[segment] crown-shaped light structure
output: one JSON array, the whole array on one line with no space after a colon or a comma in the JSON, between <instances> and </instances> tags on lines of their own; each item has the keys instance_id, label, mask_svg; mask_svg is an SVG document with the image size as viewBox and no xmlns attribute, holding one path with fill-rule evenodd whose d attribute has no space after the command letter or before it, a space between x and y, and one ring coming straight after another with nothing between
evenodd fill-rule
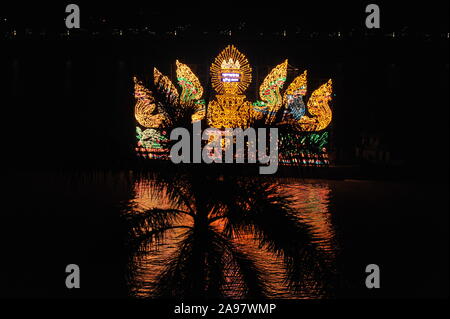
<instances>
[{"instance_id":1,"label":"crown-shaped light structure","mask_svg":"<svg viewBox=\"0 0 450 319\"><path fill-rule=\"evenodd\" d=\"M221 68L224 69L240 69L240 64L238 60L234 61L233 61L232 57L231 59L230 57L228 61L224 60L222 61Z\"/></svg>"}]
</instances>

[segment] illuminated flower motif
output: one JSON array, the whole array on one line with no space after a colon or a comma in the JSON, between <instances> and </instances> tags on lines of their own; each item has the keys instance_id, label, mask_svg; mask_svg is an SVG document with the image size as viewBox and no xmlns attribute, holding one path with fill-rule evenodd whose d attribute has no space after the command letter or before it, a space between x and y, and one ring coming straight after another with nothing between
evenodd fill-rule
<instances>
[{"instance_id":1,"label":"illuminated flower motif","mask_svg":"<svg viewBox=\"0 0 450 319\"><path fill-rule=\"evenodd\" d=\"M158 130L154 129L147 129L143 130L139 127L136 127L136 136L138 140L138 146L141 146L148 149L162 149L163 147L161 143L162 142L167 141L167 137L161 134Z\"/></svg>"}]
</instances>

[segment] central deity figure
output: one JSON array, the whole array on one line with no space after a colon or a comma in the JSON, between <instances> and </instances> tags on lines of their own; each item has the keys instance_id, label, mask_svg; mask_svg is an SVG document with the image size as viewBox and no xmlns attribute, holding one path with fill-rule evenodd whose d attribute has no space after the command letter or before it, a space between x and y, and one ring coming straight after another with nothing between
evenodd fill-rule
<instances>
[{"instance_id":1,"label":"central deity figure","mask_svg":"<svg viewBox=\"0 0 450 319\"><path fill-rule=\"evenodd\" d=\"M252 79L251 74L252 70L246 57L233 46L228 46L216 57L210 69L212 85L217 93L216 100L209 101L207 122L211 127L220 128L224 128L247 127L249 121L252 116L252 105L249 101L245 101L245 97L244 92L248 87Z\"/></svg>"}]
</instances>

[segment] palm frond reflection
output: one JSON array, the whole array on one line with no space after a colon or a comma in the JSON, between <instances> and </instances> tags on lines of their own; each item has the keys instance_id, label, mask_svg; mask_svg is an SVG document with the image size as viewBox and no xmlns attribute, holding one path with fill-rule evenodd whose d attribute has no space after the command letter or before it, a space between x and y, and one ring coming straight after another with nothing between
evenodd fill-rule
<instances>
[{"instance_id":1,"label":"palm frond reflection","mask_svg":"<svg viewBox=\"0 0 450 319\"><path fill-rule=\"evenodd\" d=\"M157 174L137 177L135 184L135 198L132 203L133 208L125 214L130 230L130 243L135 253L130 263L130 286L133 294L139 297L244 298L276 297L281 298L318 298L327 296L332 279L335 254L333 243L334 232L327 211L329 187L312 185L299 192L289 182L289 187L278 181L264 182L259 178L202 175L198 174ZM308 194L313 199L307 204L308 198L301 198L305 209L299 212L298 194Z\"/></svg>"}]
</instances>

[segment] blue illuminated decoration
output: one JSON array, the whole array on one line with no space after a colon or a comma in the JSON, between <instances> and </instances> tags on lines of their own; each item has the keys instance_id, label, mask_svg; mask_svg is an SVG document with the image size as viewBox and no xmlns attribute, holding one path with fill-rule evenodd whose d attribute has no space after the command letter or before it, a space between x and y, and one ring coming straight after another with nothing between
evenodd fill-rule
<instances>
[{"instance_id":1,"label":"blue illuminated decoration","mask_svg":"<svg viewBox=\"0 0 450 319\"><path fill-rule=\"evenodd\" d=\"M241 80L241 74L239 73L221 73L221 81L224 82L240 82Z\"/></svg>"},{"instance_id":2,"label":"blue illuminated decoration","mask_svg":"<svg viewBox=\"0 0 450 319\"><path fill-rule=\"evenodd\" d=\"M296 120L300 120L302 116L304 116L305 115L306 107L303 101L303 96L301 95L288 95L287 98L287 104L288 102L287 109L289 114Z\"/></svg>"}]
</instances>

